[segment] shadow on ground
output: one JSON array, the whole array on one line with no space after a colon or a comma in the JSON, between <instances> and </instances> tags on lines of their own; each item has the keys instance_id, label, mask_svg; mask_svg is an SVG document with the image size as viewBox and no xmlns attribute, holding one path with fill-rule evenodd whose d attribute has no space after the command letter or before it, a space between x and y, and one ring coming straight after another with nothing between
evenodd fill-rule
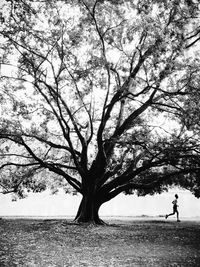
<instances>
[{"instance_id":1,"label":"shadow on ground","mask_svg":"<svg viewBox=\"0 0 200 267\"><path fill-rule=\"evenodd\" d=\"M84 225L78 225L66 220L46 220L20 219L10 220L2 219L0 222L0 267L29 266L47 267L84 266L99 266L97 267L112 266L119 267L126 266L160 266L200 266L200 223L195 221L185 221L177 224L175 221L155 220L145 220L125 221L115 220L107 221L108 225L104 226Z\"/></svg>"}]
</instances>

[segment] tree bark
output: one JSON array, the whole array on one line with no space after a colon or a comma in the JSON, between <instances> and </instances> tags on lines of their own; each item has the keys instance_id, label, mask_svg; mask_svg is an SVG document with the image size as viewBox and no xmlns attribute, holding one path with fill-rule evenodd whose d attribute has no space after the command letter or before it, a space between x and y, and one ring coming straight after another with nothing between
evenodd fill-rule
<instances>
[{"instance_id":1,"label":"tree bark","mask_svg":"<svg viewBox=\"0 0 200 267\"><path fill-rule=\"evenodd\" d=\"M90 195L83 195L77 214L74 221L79 223L83 223L100 224L105 224L99 217L99 210L101 205L96 199L95 201L95 197Z\"/></svg>"}]
</instances>

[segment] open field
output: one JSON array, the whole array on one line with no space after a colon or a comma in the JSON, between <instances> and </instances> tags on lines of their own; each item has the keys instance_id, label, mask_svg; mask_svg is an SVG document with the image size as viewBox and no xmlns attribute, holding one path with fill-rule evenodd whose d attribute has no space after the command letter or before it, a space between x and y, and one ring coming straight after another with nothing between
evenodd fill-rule
<instances>
[{"instance_id":1,"label":"open field","mask_svg":"<svg viewBox=\"0 0 200 267\"><path fill-rule=\"evenodd\" d=\"M129 220L109 220L107 226L82 225L77 225L72 223L68 220L61 219L57 220L25 219L4 219L0 221L0 267L26 266L51 267L95 266L97 267L112 266L116 267L121 266L160 266L200 266L200 221L183 221L177 224L176 221L160 219L154 220L147 219Z\"/></svg>"}]
</instances>

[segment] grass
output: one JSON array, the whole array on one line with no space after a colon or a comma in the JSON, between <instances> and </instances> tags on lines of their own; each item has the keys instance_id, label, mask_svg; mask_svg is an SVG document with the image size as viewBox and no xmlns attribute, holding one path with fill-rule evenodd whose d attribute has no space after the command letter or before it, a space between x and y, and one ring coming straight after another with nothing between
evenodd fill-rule
<instances>
[{"instance_id":1,"label":"grass","mask_svg":"<svg viewBox=\"0 0 200 267\"><path fill-rule=\"evenodd\" d=\"M184 221L178 224L174 221L156 220L138 220L130 221L110 220L108 226L80 225L74 224L67 220L45 220L23 219L4 219L0 221L0 267L26 266L51 267L95 266L99 267L138 266L182 266L200 266L200 222L190 221Z\"/></svg>"}]
</instances>

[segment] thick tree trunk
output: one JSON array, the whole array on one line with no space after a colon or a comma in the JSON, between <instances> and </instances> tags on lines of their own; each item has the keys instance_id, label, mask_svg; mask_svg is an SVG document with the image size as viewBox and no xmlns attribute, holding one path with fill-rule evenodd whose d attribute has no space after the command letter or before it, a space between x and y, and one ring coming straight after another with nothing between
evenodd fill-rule
<instances>
[{"instance_id":1,"label":"thick tree trunk","mask_svg":"<svg viewBox=\"0 0 200 267\"><path fill-rule=\"evenodd\" d=\"M98 214L101 204L96 201L94 197L85 195L87 196L83 196L82 200L79 207L77 214L75 218L75 221L79 223L87 223L100 224L104 224L104 222L99 218L99 214Z\"/></svg>"}]
</instances>

